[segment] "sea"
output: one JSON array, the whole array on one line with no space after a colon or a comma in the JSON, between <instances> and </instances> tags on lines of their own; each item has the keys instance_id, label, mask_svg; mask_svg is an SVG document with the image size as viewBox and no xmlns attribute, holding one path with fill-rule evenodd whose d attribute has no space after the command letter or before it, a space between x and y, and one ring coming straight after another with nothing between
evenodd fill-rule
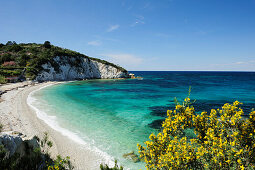
<instances>
[{"instance_id":1,"label":"sea","mask_svg":"<svg viewBox=\"0 0 255 170\"><path fill-rule=\"evenodd\" d=\"M129 71L142 78L136 79L112 79L114 80L101 79L70 82L51 86L34 91L29 97L28 102L38 111L37 115L52 127L74 140L76 142L80 143L105 157L106 160L116 160L127 169L145 169L145 164L142 162L135 163L130 160L124 158L123 154L133 152L138 155L137 144L143 144L148 138L151 133L157 134L161 129L161 123L166 117L166 112L175 108L175 98L181 103L189 94L189 88L191 101L194 101L193 106L198 114L202 111L210 112L211 109L221 108L224 103L231 103L237 100L243 103L242 107L246 117L252 109L255 108L255 72L217 72L183 71Z\"/></svg>"}]
</instances>

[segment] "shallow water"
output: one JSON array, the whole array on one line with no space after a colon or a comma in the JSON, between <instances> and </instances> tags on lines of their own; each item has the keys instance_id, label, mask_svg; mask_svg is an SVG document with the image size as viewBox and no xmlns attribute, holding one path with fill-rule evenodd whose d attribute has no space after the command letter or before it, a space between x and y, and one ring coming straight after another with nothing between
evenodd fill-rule
<instances>
[{"instance_id":1,"label":"shallow water","mask_svg":"<svg viewBox=\"0 0 255 170\"><path fill-rule=\"evenodd\" d=\"M95 80L79 81L47 87L33 94L34 98L38 99L34 104L38 109L42 110L46 113L62 127L66 128L80 136L84 142L101 151L109 159L117 159L120 164L131 169L137 169L145 167L143 163L134 163L121 157L123 154L133 151L137 152L137 143L142 143L147 140L150 133L156 133L162 121L166 115L167 109L173 109L174 105L174 97L177 97L180 101L188 95L189 86L191 86L191 99L196 99L194 106L197 111L210 111L211 108L216 108L221 107L224 103L238 100L244 103L243 108L248 113L253 108L255 108L255 72L134 72L135 74L143 77L142 80L133 79L123 80Z\"/></svg>"}]
</instances>

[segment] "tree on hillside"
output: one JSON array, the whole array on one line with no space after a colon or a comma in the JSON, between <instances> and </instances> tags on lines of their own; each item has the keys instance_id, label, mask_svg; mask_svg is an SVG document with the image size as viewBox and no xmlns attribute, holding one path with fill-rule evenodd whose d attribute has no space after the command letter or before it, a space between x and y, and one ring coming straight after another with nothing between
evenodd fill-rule
<instances>
[{"instance_id":1,"label":"tree on hillside","mask_svg":"<svg viewBox=\"0 0 255 170\"><path fill-rule=\"evenodd\" d=\"M17 43L14 41L15 42L9 41L6 43L7 46L15 44L14 43L14 42Z\"/></svg>"},{"instance_id":2,"label":"tree on hillside","mask_svg":"<svg viewBox=\"0 0 255 170\"><path fill-rule=\"evenodd\" d=\"M12 61L13 59L14 58L10 55L12 54L6 53L0 56L0 64L4 63L6 61Z\"/></svg>"},{"instance_id":3,"label":"tree on hillside","mask_svg":"<svg viewBox=\"0 0 255 170\"><path fill-rule=\"evenodd\" d=\"M13 43L13 45L8 49L13 52L18 52L22 50L23 48L19 45L15 43Z\"/></svg>"},{"instance_id":4,"label":"tree on hillside","mask_svg":"<svg viewBox=\"0 0 255 170\"><path fill-rule=\"evenodd\" d=\"M49 41L45 41L43 45L45 48L51 48L51 45Z\"/></svg>"}]
</instances>

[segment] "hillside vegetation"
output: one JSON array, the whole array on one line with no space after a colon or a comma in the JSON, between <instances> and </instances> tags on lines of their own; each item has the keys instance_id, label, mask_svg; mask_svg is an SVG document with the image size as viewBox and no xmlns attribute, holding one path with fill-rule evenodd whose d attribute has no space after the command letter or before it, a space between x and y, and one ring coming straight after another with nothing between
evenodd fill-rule
<instances>
[{"instance_id":1,"label":"hillside vegetation","mask_svg":"<svg viewBox=\"0 0 255 170\"><path fill-rule=\"evenodd\" d=\"M115 67L116 68L123 72L127 72L125 69L112 63L99 59L90 57L80 53L67 49L51 45L49 41L45 41L45 44L27 43L22 43L18 44L15 42L9 41L5 44L0 43L0 80L4 82L4 77L10 77L19 76L24 68L26 68L25 76L29 78L34 79L39 72L43 69L42 64L49 63L55 68L53 69L58 70L58 64L52 59L57 56L61 56L76 57L77 61L73 64L79 64L80 62L79 58L82 57Z\"/></svg>"}]
</instances>

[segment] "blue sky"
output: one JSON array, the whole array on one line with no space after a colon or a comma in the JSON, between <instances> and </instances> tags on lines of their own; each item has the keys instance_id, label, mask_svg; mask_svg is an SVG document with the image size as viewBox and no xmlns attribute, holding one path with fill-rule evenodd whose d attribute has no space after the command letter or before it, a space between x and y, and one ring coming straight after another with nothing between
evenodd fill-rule
<instances>
[{"instance_id":1,"label":"blue sky","mask_svg":"<svg viewBox=\"0 0 255 170\"><path fill-rule=\"evenodd\" d=\"M52 44L77 51L93 57L104 59L120 65L129 70L216 70L255 71L255 0L100 0L7 0L0 0L0 42L5 43L10 40L18 42L31 42L42 43L48 39Z\"/></svg>"}]
</instances>

